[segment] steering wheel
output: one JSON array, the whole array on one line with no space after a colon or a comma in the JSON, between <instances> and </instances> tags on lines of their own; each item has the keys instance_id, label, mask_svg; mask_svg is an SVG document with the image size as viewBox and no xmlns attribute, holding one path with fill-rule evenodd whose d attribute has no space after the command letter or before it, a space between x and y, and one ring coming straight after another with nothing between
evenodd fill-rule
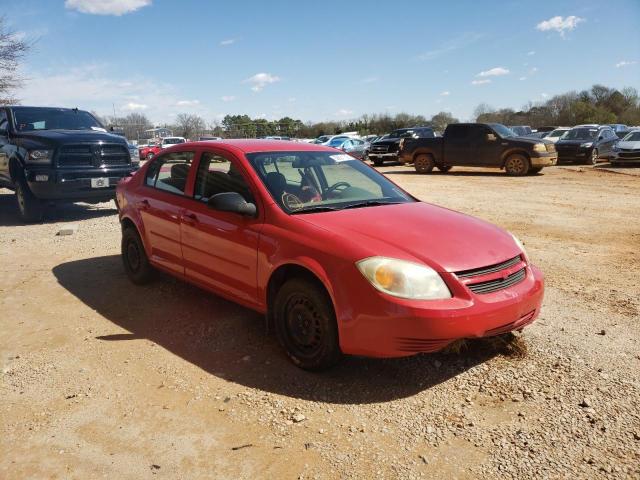
<instances>
[{"instance_id":1,"label":"steering wheel","mask_svg":"<svg viewBox=\"0 0 640 480\"><path fill-rule=\"evenodd\" d=\"M341 187L345 187L342 189L350 188L351 186L352 185L347 182L343 181L340 181L331 186L325 191L323 195L323 199L325 199L329 198L329 194L333 193L333 192L338 190Z\"/></svg>"}]
</instances>

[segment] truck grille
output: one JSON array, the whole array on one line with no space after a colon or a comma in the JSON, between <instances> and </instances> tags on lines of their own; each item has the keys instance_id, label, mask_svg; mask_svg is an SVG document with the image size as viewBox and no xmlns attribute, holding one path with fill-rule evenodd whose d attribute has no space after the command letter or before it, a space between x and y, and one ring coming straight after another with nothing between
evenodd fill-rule
<instances>
[{"instance_id":1,"label":"truck grille","mask_svg":"<svg viewBox=\"0 0 640 480\"><path fill-rule=\"evenodd\" d=\"M125 146L117 144L73 144L60 147L57 157L57 164L61 167L98 167L120 165L129 165L130 159L128 150Z\"/></svg>"},{"instance_id":2,"label":"truck grille","mask_svg":"<svg viewBox=\"0 0 640 480\"><path fill-rule=\"evenodd\" d=\"M456 276L473 292L477 294L486 294L501 290L518 283L526 278L526 270L524 266L516 271L505 276L499 276L496 278L492 278L478 282L473 281L474 278L500 272L508 269L522 263L522 257L519 255L505 261L484 267L456 272Z\"/></svg>"},{"instance_id":3,"label":"truck grille","mask_svg":"<svg viewBox=\"0 0 640 480\"><path fill-rule=\"evenodd\" d=\"M387 153L388 151L388 146L386 145L374 145L376 144L372 145L370 151L373 153Z\"/></svg>"}]
</instances>

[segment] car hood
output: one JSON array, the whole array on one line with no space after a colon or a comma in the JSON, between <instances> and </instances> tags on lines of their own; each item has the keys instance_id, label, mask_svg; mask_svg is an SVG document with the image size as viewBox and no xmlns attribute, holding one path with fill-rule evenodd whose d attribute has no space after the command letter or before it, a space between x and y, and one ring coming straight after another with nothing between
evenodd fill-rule
<instances>
[{"instance_id":1,"label":"car hood","mask_svg":"<svg viewBox=\"0 0 640 480\"><path fill-rule=\"evenodd\" d=\"M371 143L372 147L374 145L388 145L398 143L400 140L400 138L386 138L388 139L381 140Z\"/></svg>"},{"instance_id":2,"label":"car hood","mask_svg":"<svg viewBox=\"0 0 640 480\"><path fill-rule=\"evenodd\" d=\"M85 130L43 130L39 131L19 132L15 137L26 142L47 145L53 147L69 143L82 143L86 142L93 143L105 142L112 143L119 143L126 146L127 142L124 137L104 132Z\"/></svg>"},{"instance_id":3,"label":"car hood","mask_svg":"<svg viewBox=\"0 0 640 480\"><path fill-rule=\"evenodd\" d=\"M618 147L622 149L634 149L632 150L640 149L640 141L621 141L618 143Z\"/></svg>"},{"instance_id":4,"label":"car hood","mask_svg":"<svg viewBox=\"0 0 640 480\"><path fill-rule=\"evenodd\" d=\"M425 263L438 271L454 272L482 267L502 262L519 254L520 250L509 233L485 221L450 210L423 202L370 207L310 214L300 214L298 218L325 230L359 247L363 258L370 256L384 256Z\"/></svg>"}]
</instances>

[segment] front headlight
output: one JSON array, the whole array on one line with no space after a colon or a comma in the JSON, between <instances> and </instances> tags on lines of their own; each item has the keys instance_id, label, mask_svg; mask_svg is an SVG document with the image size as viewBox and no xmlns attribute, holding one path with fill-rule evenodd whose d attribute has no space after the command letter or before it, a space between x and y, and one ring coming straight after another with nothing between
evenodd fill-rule
<instances>
[{"instance_id":1,"label":"front headlight","mask_svg":"<svg viewBox=\"0 0 640 480\"><path fill-rule=\"evenodd\" d=\"M53 150L29 150L26 160L25 158L26 163L35 164L47 164L51 163L52 153L53 155Z\"/></svg>"},{"instance_id":2,"label":"front headlight","mask_svg":"<svg viewBox=\"0 0 640 480\"><path fill-rule=\"evenodd\" d=\"M543 143L537 143L533 145L533 150L537 152L546 152L546 145Z\"/></svg>"},{"instance_id":3,"label":"front headlight","mask_svg":"<svg viewBox=\"0 0 640 480\"><path fill-rule=\"evenodd\" d=\"M430 300L452 298L451 293L439 274L428 266L402 260L384 257L370 257L355 263L358 269L376 289L393 296L410 299L421 300Z\"/></svg>"},{"instance_id":4,"label":"front headlight","mask_svg":"<svg viewBox=\"0 0 640 480\"><path fill-rule=\"evenodd\" d=\"M592 147L593 143L591 142L584 142L586 143L581 143L580 146L582 148L588 148Z\"/></svg>"},{"instance_id":5,"label":"front headlight","mask_svg":"<svg viewBox=\"0 0 640 480\"><path fill-rule=\"evenodd\" d=\"M133 149L129 149L131 160L132 163L136 163L140 161L140 157L139 152L137 148L131 148Z\"/></svg>"}]
</instances>

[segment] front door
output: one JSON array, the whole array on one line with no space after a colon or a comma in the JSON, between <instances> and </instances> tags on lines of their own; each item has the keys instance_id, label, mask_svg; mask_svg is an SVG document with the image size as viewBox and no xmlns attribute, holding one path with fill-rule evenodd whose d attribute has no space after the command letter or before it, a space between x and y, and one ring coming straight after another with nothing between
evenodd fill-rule
<instances>
[{"instance_id":1,"label":"front door","mask_svg":"<svg viewBox=\"0 0 640 480\"><path fill-rule=\"evenodd\" d=\"M246 175L236 158L225 153L208 150L202 152L196 175L192 198L181 213L181 238L186 277L221 294L247 304L257 304L257 256L259 235L263 221L261 212L254 218L233 213L214 210L207 206L208 199L217 193L236 192L243 196L247 202L256 203L255 198Z\"/></svg>"},{"instance_id":2,"label":"front door","mask_svg":"<svg viewBox=\"0 0 640 480\"><path fill-rule=\"evenodd\" d=\"M502 144L502 139L491 129L484 125L477 125L472 127L471 136L471 156L474 160L474 165L479 165L493 167L501 165L501 153L505 147Z\"/></svg>"},{"instance_id":3,"label":"front door","mask_svg":"<svg viewBox=\"0 0 640 480\"><path fill-rule=\"evenodd\" d=\"M188 180L195 153L182 151L158 156L149 167L145 181L145 185L141 188L138 208L141 214L142 220L147 242L150 249L149 256L151 261L181 276L185 275L180 240L180 214L186 203Z\"/></svg>"}]
</instances>

